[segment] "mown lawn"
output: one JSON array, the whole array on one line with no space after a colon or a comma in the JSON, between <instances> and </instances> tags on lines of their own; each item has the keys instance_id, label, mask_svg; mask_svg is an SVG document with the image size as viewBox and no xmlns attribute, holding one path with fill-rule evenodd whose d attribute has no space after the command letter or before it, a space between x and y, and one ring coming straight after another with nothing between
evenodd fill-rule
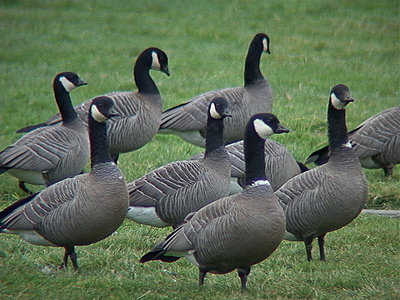
<instances>
[{"instance_id":1,"label":"mown lawn","mask_svg":"<svg viewBox=\"0 0 400 300\"><path fill-rule=\"evenodd\" d=\"M66 1L5 0L0 2L0 150L20 137L14 132L19 128L45 120L56 111L51 88L52 77L60 71L73 71L90 84L71 92L75 104L97 95L112 91L133 90L132 67L138 54L147 47L156 46L168 53L171 77L152 71L152 76L159 88L166 109L200 93L219 88L242 85L244 58L250 41L257 32L266 32L271 40L271 55L262 55L261 70L274 89L274 112L291 133L272 137L286 145L298 160L304 161L311 152L326 144L326 107L330 88L339 82L348 85L355 100L347 109L347 122L350 130L371 115L400 103L399 90L399 1L350 1L294 1L184 1L180 0L128 1ZM169 229L150 228L127 221L109 238L91 246L78 248L81 272L59 271L55 267L62 262L63 249L32 246L13 236L0 235L0 299L107 299L207 299L307 298L312 299L392 299L399 298L399 220L362 215L347 227L327 235L327 263L306 262L303 244L286 242L267 260L252 269L247 296L240 293L239 281L235 273L222 276L207 275L204 288L197 287L197 270L184 260L169 264L154 262L142 265L137 261L154 243L168 233ZM121 156L119 164L128 182L168 162L187 158L202 150L172 136L160 135L140 150ZM365 170L370 186L367 208L400 209L400 166L396 167L392 178L384 178L382 170ZM0 209L25 195L18 189L16 179L4 173L0 178Z\"/></svg>"}]
</instances>

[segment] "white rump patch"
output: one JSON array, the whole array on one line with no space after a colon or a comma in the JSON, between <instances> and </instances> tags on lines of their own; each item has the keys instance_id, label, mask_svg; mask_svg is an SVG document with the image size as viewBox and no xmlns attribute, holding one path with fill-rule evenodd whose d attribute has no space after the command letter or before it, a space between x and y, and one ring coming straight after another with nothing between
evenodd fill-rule
<instances>
[{"instance_id":1,"label":"white rump patch","mask_svg":"<svg viewBox=\"0 0 400 300\"><path fill-rule=\"evenodd\" d=\"M215 104L213 103L211 103L210 110L210 114L212 118L217 119L221 119L222 116L218 113L215 107Z\"/></svg>"},{"instance_id":2,"label":"white rump patch","mask_svg":"<svg viewBox=\"0 0 400 300\"><path fill-rule=\"evenodd\" d=\"M140 224L148 225L158 227L164 227L171 226L167 223L166 223L159 218L155 211L155 207L130 206L126 215L126 218L130 219Z\"/></svg>"},{"instance_id":3,"label":"white rump patch","mask_svg":"<svg viewBox=\"0 0 400 300\"><path fill-rule=\"evenodd\" d=\"M330 97L331 101L331 103L335 109L339 110L343 110L345 108L346 104L346 103L341 102L336 96L335 93L332 93Z\"/></svg>"},{"instance_id":4,"label":"white rump patch","mask_svg":"<svg viewBox=\"0 0 400 300\"><path fill-rule=\"evenodd\" d=\"M262 42L263 46L263 52L267 52L268 50L268 45L267 40L265 37Z\"/></svg>"},{"instance_id":5,"label":"white rump patch","mask_svg":"<svg viewBox=\"0 0 400 300\"><path fill-rule=\"evenodd\" d=\"M63 86L66 91L69 92L76 88L76 86L70 81L65 77L63 76L59 78L59 80Z\"/></svg>"},{"instance_id":6,"label":"white rump patch","mask_svg":"<svg viewBox=\"0 0 400 300\"><path fill-rule=\"evenodd\" d=\"M155 70L159 70L161 69L161 65L159 61L158 55L154 50L152 53L152 63L151 68Z\"/></svg>"},{"instance_id":7,"label":"white rump patch","mask_svg":"<svg viewBox=\"0 0 400 300\"><path fill-rule=\"evenodd\" d=\"M96 105L92 105L91 108L91 115L97 122L102 123L109 119L99 111Z\"/></svg>"},{"instance_id":8,"label":"white rump patch","mask_svg":"<svg viewBox=\"0 0 400 300\"><path fill-rule=\"evenodd\" d=\"M253 122L254 129L261 138L265 139L273 134L273 129L268 125L264 123L265 122L259 119L255 119Z\"/></svg>"}]
</instances>

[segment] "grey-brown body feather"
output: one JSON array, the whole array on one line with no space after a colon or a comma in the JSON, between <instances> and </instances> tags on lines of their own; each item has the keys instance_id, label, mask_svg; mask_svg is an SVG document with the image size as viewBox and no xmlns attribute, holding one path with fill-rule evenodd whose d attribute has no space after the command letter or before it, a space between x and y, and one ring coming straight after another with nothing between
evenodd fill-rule
<instances>
[{"instance_id":1,"label":"grey-brown body feather","mask_svg":"<svg viewBox=\"0 0 400 300\"><path fill-rule=\"evenodd\" d=\"M246 122L253 114L260 112L268 112L272 110L272 90L268 82L264 79L260 79L254 83L243 87L229 88L208 92L200 95L194 98L190 101L184 104L163 112L161 124L161 131L171 131L185 139L189 138L183 133L192 131L199 132L203 139L205 138L205 130L207 119L207 108L212 99L220 96L225 98L228 102L232 118L226 118L224 121L224 142L231 143L243 139ZM204 140L200 143L187 140L199 146L204 147Z\"/></svg>"},{"instance_id":2,"label":"grey-brown body feather","mask_svg":"<svg viewBox=\"0 0 400 300\"><path fill-rule=\"evenodd\" d=\"M106 237L116 230L123 221L128 205L127 198L128 198L124 180L120 171L114 167L110 167L112 163L104 163L95 166L91 173L77 176L52 185L38 194L33 200L16 210L1 221L8 232L35 231L45 239L57 246L84 245L94 243Z\"/></svg>"},{"instance_id":3,"label":"grey-brown body feather","mask_svg":"<svg viewBox=\"0 0 400 300\"><path fill-rule=\"evenodd\" d=\"M223 198L208 205L188 217L187 222L173 232L164 242L163 247L166 253L171 253L194 250L193 254L200 267L215 273L226 273L238 268L244 268L260 262L270 255L278 246L282 239L285 227L284 214L269 185L249 186L242 193Z\"/></svg>"},{"instance_id":4,"label":"grey-brown body feather","mask_svg":"<svg viewBox=\"0 0 400 300\"><path fill-rule=\"evenodd\" d=\"M138 179L127 184L131 206L155 207L156 214L165 222L171 225L176 225L182 223L186 215L228 194L230 173L229 163L227 155L221 149L216 156L213 155L201 161L185 161L173 162L155 170Z\"/></svg>"},{"instance_id":5,"label":"grey-brown body feather","mask_svg":"<svg viewBox=\"0 0 400 300\"><path fill-rule=\"evenodd\" d=\"M336 149L328 163L303 173L293 178L276 191L275 194L283 204L286 213L287 223L287 231L291 233L299 240L304 240L305 237L314 237L332 231L336 230L346 225L358 216L365 204L368 190L366 178L361 169L361 165L352 149L342 145L340 148Z\"/></svg>"},{"instance_id":6,"label":"grey-brown body feather","mask_svg":"<svg viewBox=\"0 0 400 300\"><path fill-rule=\"evenodd\" d=\"M77 118L73 123L65 124L61 124L54 127L48 127L40 128L28 133L12 145L3 150L0 155L0 163L1 167L7 169L10 174L13 174L19 170L28 171L36 171L42 173L45 182L36 184L50 184L78 174L82 171L89 158L89 146L88 133L84 124ZM25 181L29 183L35 183L28 180Z\"/></svg>"}]
</instances>

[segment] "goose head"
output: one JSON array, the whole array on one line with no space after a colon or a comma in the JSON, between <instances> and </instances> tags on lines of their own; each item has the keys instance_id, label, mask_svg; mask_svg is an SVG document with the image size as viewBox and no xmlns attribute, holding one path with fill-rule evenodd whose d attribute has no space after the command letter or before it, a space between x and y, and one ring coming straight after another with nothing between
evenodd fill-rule
<instances>
[{"instance_id":1,"label":"goose head","mask_svg":"<svg viewBox=\"0 0 400 300\"><path fill-rule=\"evenodd\" d=\"M338 84L331 89L330 96L330 102L333 107L337 110L343 110L346 106L349 103L354 101L350 96L350 92L348 87L347 86L342 84Z\"/></svg>"},{"instance_id":2,"label":"goose head","mask_svg":"<svg viewBox=\"0 0 400 300\"><path fill-rule=\"evenodd\" d=\"M271 54L270 47L270 40L268 36L264 33L257 33L253 39L254 42L262 46L262 52L269 54Z\"/></svg>"},{"instance_id":3,"label":"goose head","mask_svg":"<svg viewBox=\"0 0 400 300\"><path fill-rule=\"evenodd\" d=\"M209 106L209 108L208 113L211 118L216 119L222 119L226 117L231 117L231 116L228 112L228 101L221 97L217 97L212 100Z\"/></svg>"},{"instance_id":4,"label":"goose head","mask_svg":"<svg viewBox=\"0 0 400 300\"><path fill-rule=\"evenodd\" d=\"M54 86L58 86L61 85L61 86L65 91L69 93L69 92L78 87L83 85L87 85L87 83L81 79L79 77L76 73L72 72L63 72L58 74L57 74L54 79L53 84Z\"/></svg>"},{"instance_id":5,"label":"goose head","mask_svg":"<svg viewBox=\"0 0 400 300\"><path fill-rule=\"evenodd\" d=\"M249 125L253 127L255 132L261 139L265 139L274 134L288 133L289 131L288 129L281 125L279 120L278 119L274 114L268 113L258 113L260 114L255 114L250 120Z\"/></svg>"},{"instance_id":6,"label":"goose head","mask_svg":"<svg viewBox=\"0 0 400 300\"><path fill-rule=\"evenodd\" d=\"M113 100L108 97L102 96L93 99L91 103L90 110L90 114L95 121L99 123L103 123L107 121L109 119L113 117L118 116L113 109L114 104Z\"/></svg>"},{"instance_id":7,"label":"goose head","mask_svg":"<svg viewBox=\"0 0 400 300\"><path fill-rule=\"evenodd\" d=\"M143 54L148 55L151 57L150 63L150 69L156 70L166 74L168 76L170 76L168 65L168 58L165 52L164 52L158 48L152 47L145 50L144 50Z\"/></svg>"}]
</instances>

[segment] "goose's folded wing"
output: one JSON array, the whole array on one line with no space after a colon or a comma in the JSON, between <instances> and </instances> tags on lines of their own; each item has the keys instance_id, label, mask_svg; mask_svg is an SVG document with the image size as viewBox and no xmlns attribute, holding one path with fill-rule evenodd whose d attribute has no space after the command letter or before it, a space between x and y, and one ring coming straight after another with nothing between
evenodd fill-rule
<instances>
[{"instance_id":1,"label":"goose's folded wing","mask_svg":"<svg viewBox=\"0 0 400 300\"><path fill-rule=\"evenodd\" d=\"M12 204L10 207L14 206L13 209L8 209L7 215L2 216L1 222L3 227L9 230L32 230L38 224L51 212L66 204L71 202L74 198L79 188L81 177L86 175L82 175L76 177L67 179L52 185L43 190L21 205L16 205Z\"/></svg>"},{"instance_id":2,"label":"goose's folded wing","mask_svg":"<svg viewBox=\"0 0 400 300\"><path fill-rule=\"evenodd\" d=\"M195 161L180 161L178 162L171 163L152 171L140 178L127 184L128 194L129 192L130 205L139 206L153 206L161 199L182 189L194 184L199 181L199 179L205 176L206 170L202 163Z\"/></svg>"},{"instance_id":3,"label":"goose's folded wing","mask_svg":"<svg viewBox=\"0 0 400 300\"><path fill-rule=\"evenodd\" d=\"M369 157L380 153L386 144L392 139L400 134L400 107L392 108L376 115L363 122L357 129L350 132L349 136L352 146L360 158Z\"/></svg>"},{"instance_id":4,"label":"goose's folded wing","mask_svg":"<svg viewBox=\"0 0 400 300\"><path fill-rule=\"evenodd\" d=\"M327 174L320 169L325 166L320 166L300 174L294 177L288 181L275 192L275 194L278 198L281 203L285 206L294 201L298 201L304 197L308 193L313 193L318 190L319 186L323 183L328 181Z\"/></svg>"},{"instance_id":5,"label":"goose's folded wing","mask_svg":"<svg viewBox=\"0 0 400 300\"><path fill-rule=\"evenodd\" d=\"M82 150L82 146L74 133L64 130L58 130L58 126L54 127L40 128L36 131L34 131L24 136L14 144L3 150L0 154L0 165L4 168L13 168L26 170L45 171L55 167L60 160L65 157L74 153L78 153Z\"/></svg>"},{"instance_id":6,"label":"goose's folded wing","mask_svg":"<svg viewBox=\"0 0 400 300\"><path fill-rule=\"evenodd\" d=\"M167 129L181 131L195 131L203 129L206 127L207 117L207 110L210 102L216 97L224 97L229 102L231 111L234 107L235 103L234 102L236 98L241 99L242 96L240 88L227 88L202 94L194 98L190 101L171 108L163 112L160 129Z\"/></svg>"},{"instance_id":7,"label":"goose's folded wing","mask_svg":"<svg viewBox=\"0 0 400 300\"><path fill-rule=\"evenodd\" d=\"M226 197L212 203L202 208L198 211L187 216L185 220L185 223L173 231L165 240L163 247L167 252L182 251L187 251L193 248L194 244L198 242L198 239L207 239L207 236L213 236L217 241L219 235L224 235L229 234L224 229L229 221L230 216L229 214L234 208L235 203L232 201L232 197ZM204 235L205 231L209 232Z\"/></svg>"}]
</instances>

